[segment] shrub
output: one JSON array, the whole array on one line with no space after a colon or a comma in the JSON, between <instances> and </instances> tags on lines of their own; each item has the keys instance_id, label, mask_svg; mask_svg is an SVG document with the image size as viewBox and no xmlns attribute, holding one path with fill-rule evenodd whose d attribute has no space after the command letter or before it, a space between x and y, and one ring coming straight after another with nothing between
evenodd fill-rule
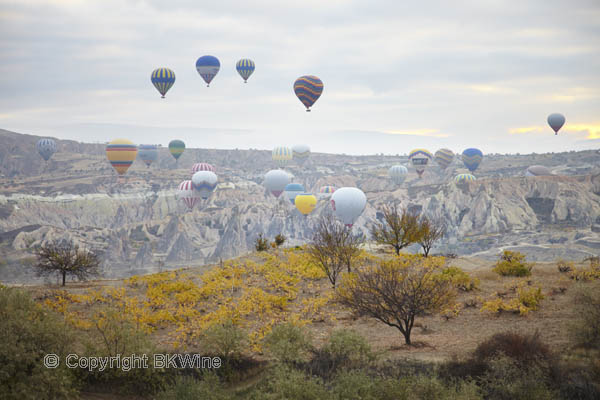
<instances>
[{"instance_id":1,"label":"shrub","mask_svg":"<svg viewBox=\"0 0 600 400\"><path fill-rule=\"evenodd\" d=\"M268 352L274 356L278 361L286 363L293 363L301 360L307 353L311 346L311 341L304 329L291 323L284 323L274 327L265 340L265 346Z\"/></svg>"},{"instance_id":2,"label":"shrub","mask_svg":"<svg viewBox=\"0 0 600 400\"><path fill-rule=\"evenodd\" d=\"M19 289L0 286L0 399L33 399L44 398L61 399L74 397L77 392L76 380L73 372L64 365L65 356L73 351L72 346L75 334L54 312L44 309L33 301L29 294ZM60 364L58 368L45 368L43 362L44 355L53 353L59 356Z\"/></svg>"},{"instance_id":3,"label":"shrub","mask_svg":"<svg viewBox=\"0 0 600 400\"><path fill-rule=\"evenodd\" d=\"M569 277L574 280L581 281L591 281L595 280L600 279L600 262L598 261L598 257L590 257L590 264L588 268L575 268L569 273Z\"/></svg>"},{"instance_id":4,"label":"shrub","mask_svg":"<svg viewBox=\"0 0 600 400\"><path fill-rule=\"evenodd\" d=\"M214 324L205 330L202 335L201 340L202 349L210 354L222 357L225 361L239 358L248 340L247 334L230 320L222 324L218 323Z\"/></svg>"},{"instance_id":5,"label":"shrub","mask_svg":"<svg viewBox=\"0 0 600 400\"><path fill-rule=\"evenodd\" d=\"M450 280L455 287L461 290L466 291L470 291L478 288L480 282L478 278L473 278L467 273L461 269L457 267L452 266L446 268L442 270L441 275L442 277Z\"/></svg>"},{"instance_id":6,"label":"shrub","mask_svg":"<svg viewBox=\"0 0 600 400\"><path fill-rule=\"evenodd\" d=\"M500 260L496 264L493 271L503 276L518 276L516 277L530 276L533 265L534 264L525 262L525 255L519 252L504 250L500 256Z\"/></svg>"},{"instance_id":7,"label":"shrub","mask_svg":"<svg viewBox=\"0 0 600 400\"><path fill-rule=\"evenodd\" d=\"M308 375L301 371L284 366L279 366L272 369L267 377L249 393L244 396L244 398L256 400L266 400L270 399L275 400L302 400L325 399L331 398L325 388L321 379Z\"/></svg>"},{"instance_id":8,"label":"shrub","mask_svg":"<svg viewBox=\"0 0 600 400\"><path fill-rule=\"evenodd\" d=\"M574 263L571 261L566 261L563 259L559 259L557 262L557 267L559 271L559 272L563 273L570 272L574 269Z\"/></svg>"},{"instance_id":9,"label":"shrub","mask_svg":"<svg viewBox=\"0 0 600 400\"><path fill-rule=\"evenodd\" d=\"M277 234L274 239L274 243L275 243L277 247L279 247L284 244L287 238L283 235L281 234Z\"/></svg>"},{"instance_id":10,"label":"shrub","mask_svg":"<svg viewBox=\"0 0 600 400\"><path fill-rule=\"evenodd\" d=\"M553 358L550 349L541 339L538 331L526 335L513 332L496 333L492 336L478 345L473 354L476 361L488 361L493 358L502 355L509 357L517 361L522 365L528 365L540 360L549 360Z\"/></svg>"},{"instance_id":11,"label":"shrub","mask_svg":"<svg viewBox=\"0 0 600 400\"><path fill-rule=\"evenodd\" d=\"M267 251L268 249L269 244L268 239L266 239L262 233L256 238L255 243L255 250L260 252L263 251Z\"/></svg>"},{"instance_id":12,"label":"shrub","mask_svg":"<svg viewBox=\"0 0 600 400\"><path fill-rule=\"evenodd\" d=\"M511 286L508 291L496 294L497 298L484 302L480 311L488 311L494 313L509 312L518 313L521 315L527 315L530 311L534 311L539 308L539 304L544 298L540 287L529 286L529 282L522 281ZM510 291L515 293L515 297L505 300L504 299Z\"/></svg>"},{"instance_id":13,"label":"shrub","mask_svg":"<svg viewBox=\"0 0 600 400\"><path fill-rule=\"evenodd\" d=\"M573 341L577 346L600 349L600 285L597 284L591 287L585 287L581 285L575 289L575 314L577 317L570 327L570 331Z\"/></svg>"},{"instance_id":14,"label":"shrub","mask_svg":"<svg viewBox=\"0 0 600 400\"><path fill-rule=\"evenodd\" d=\"M155 398L157 400L195 400L200 399L223 400L227 400L231 398L223 388L217 376L211 373L205 373L202 380L198 380L188 376L179 377L175 380L174 384L170 386L165 390L159 393Z\"/></svg>"}]
</instances>

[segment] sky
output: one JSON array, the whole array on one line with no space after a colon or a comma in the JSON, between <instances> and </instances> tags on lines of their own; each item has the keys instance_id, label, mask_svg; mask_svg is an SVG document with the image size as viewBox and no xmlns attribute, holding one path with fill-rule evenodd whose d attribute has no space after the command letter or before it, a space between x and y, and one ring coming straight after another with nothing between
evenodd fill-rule
<instances>
[{"instance_id":1,"label":"sky","mask_svg":"<svg viewBox=\"0 0 600 400\"><path fill-rule=\"evenodd\" d=\"M600 148L600 0L453 0L391 1L317 0L191 1L64 0L60 1L0 0L0 128L31 134L100 143L123 137L138 143L166 144L173 139L183 139L188 147L214 148L269 149L281 145L308 144L313 151L352 154L405 154L418 147L434 151L443 147L457 151L477 146L485 153L537 153ZM293 93L293 82L301 75L317 75L324 83L324 92L309 114ZM221 69L208 89L194 67L197 57L212 54L220 59ZM152 70L167 66L176 72L176 82L163 100L149 80ZM234 65L242 57L255 60L256 70L245 85ZM567 123L556 137L545 120L554 111L565 114Z\"/></svg>"}]
</instances>

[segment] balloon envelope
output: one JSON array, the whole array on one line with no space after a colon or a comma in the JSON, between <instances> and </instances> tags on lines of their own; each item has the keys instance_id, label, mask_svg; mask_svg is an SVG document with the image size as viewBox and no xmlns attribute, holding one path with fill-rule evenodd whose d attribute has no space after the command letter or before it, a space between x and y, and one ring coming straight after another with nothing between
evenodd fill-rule
<instances>
[{"instance_id":1,"label":"balloon envelope","mask_svg":"<svg viewBox=\"0 0 600 400\"><path fill-rule=\"evenodd\" d=\"M169 89L172 87L175 81L175 74L171 69L167 68L158 68L153 71L151 75L151 82L159 92L162 98L164 98Z\"/></svg>"},{"instance_id":2,"label":"balloon envelope","mask_svg":"<svg viewBox=\"0 0 600 400\"><path fill-rule=\"evenodd\" d=\"M293 153L291 148L282 146L278 146L273 149L272 154L272 158L275 163L279 165L283 166L287 164L291 161L293 157Z\"/></svg>"},{"instance_id":3,"label":"balloon envelope","mask_svg":"<svg viewBox=\"0 0 600 400\"><path fill-rule=\"evenodd\" d=\"M198 192L198 193L202 199L207 199L217 186L217 178L216 174L210 171L200 171L195 173L192 177L192 185L194 190Z\"/></svg>"},{"instance_id":4,"label":"balloon envelope","mask_svg":"<svg viewBox=\"0 0 600 400\"><path fill-rule=\"evenodd\" d=\"M457 174L454 179L455 183L469 182L477 180L476 179L476 177L471 174Z\"/></svg>"},{"instance_id":5,"label":"balloon envelope","mask_svg":"<svg viewBox=\"0 0 600 400\"><path fill-rule=\"evenodd\" d=\"M292 147L293 158L296 159L302 164L307 160L310 154L310 147L307 145L303 144L299 144Z\"/></svg>"},{"instance_id":6,"label":"balloon envelope","mask_svg":"<svg viewBox=\"0 0 600 400\"><path fill-rule=\"evenodd\" d=\"M565 116L559 113L553 113L548 116L547 121L550 126L555 132L556 135L566 121Z\"/></svg>"},{"instance_id":7,"label":"balloon envelope","mask_svg":"<svg viewBox=\"0 0 600 400\"><path fill-rule=\"evenodd\" d=\"M419 176L421 178L424 171L432 158L431 154L428 150L424 149L413 149L409 154L409 160L415 169Z\"/></svg>"},{"instance_id":8,"label":"balloon envelope","mask_svg":"<svg viewBox=\"0 0 600 400\"><path fill-rule=\"evenodd\" d=\"M553 175L552 173L547 167L538 165L533 165L535 166L530 166L526 171L525 176L531 177L532 176L546 176Z\"/></svg>"},{"instance_id":9,"label":"balloon envelope","mask_svg":"<svg viewBox=\"0 0 600 400\"><path fill-rule=\"evenodd\" d=\"M158 159L158 147L155 145L142 144L138 146L138 150L137 157L143 161L148 167L155 161Z\"/></svg>"},{"instance_id":10,"label":"balloon envelope","mask_svg":"<svg viewBox=\"0 0 600 400\"><path fill-rule=\"evenodd\" d=\"M464 150L462 154L462 160L464 164L469 170L470 172L474 172L480 164L483 158L483 154L480 149L473 148L469 148Z\"/></svg>"},{"instance_id":11,"label":"balloon envelope","mask_svg":"<svg viewBox=\"0 0 600 400\"><path fill-rule=\"evenodd\" d=\"M329 198L335 192L336 188L335 186L327 185L325 186L320 187L319 192L319 197L322 198Z\"/></svg>"},{"instance_id":12,"label":"balloon envelope","mask_svg":"<svg viewBox=\"0 0 600 400\"><path fill-rule=\"evenodd\" d=\"M192 209L199 200L198 194L194 191L192 181L190 180L186 180L181 182L178 188L177 196L179 200L183 201L189 209Z\"/></svg>"},{"instance_id":13,"label":"balloon envelope","mask_svg":"<svg viewBox=\"0 0 600 400\"><path fill-rule=\"evenodd\" d=\"M171 140L168 145L169 151L173 157L177 160L185 150L185 144L183 141L179 140Z\"/></svg>"},{"instance_id":14,"label":"balloon envelope","mask_svg":"<svg viewBox=\"0 0 600 400\"><path fill-rule=\"evenodd\" d=\"M296 196L295 203L296 208L305 216L311 213L314 209L316 205L317 201L316 197L314 195L306 193L301 193Z\"/></svg>"},{"instance_id":15,"label":"balloon envelope","mask_svg":"<svg viewBox=\"0 0 600 400\"><path fill-rule=\"evenodd\" d=\"M106 151L107 159L119 175L125 174L135 159L137 154L137 146L132 142L126 139L116 139L107 144Z\"/></svg>"},{"instance_id":16,"label":"balloon envelope","mask_svg":"<svg viewBox=\"0 0 600 400\"><path fill-rule=\"evenodd\" d=\"M393 165L388 171L388 173L393 182L399 185L401 185L405 180L407 176L408 172L407 168L405 166L399 165Z\"/></svg>"},{"instance_id":17,"label":"balloon envelope","mask_svg":"<svg viewBox=\"0 0 600 400\"><path fill-rule=\"evenodd\" d=\"M268 191L272 193L275 197L279 197L288 183L290 183L290 177L288 173L282 170L278 169L279 170L271 170L265 175L264 184Z\"/></svg>"},{"instance_id":18,"label":"balloon envelope","mask_svg":"<svg viewBox=\"0 0 600 400\"><path fill-rule=\"evenodd\" d=\"M239 74L244 80L244 82L247 82L247 79L251 76L255 69L255 64L252 60L248 59L240 59L236 64L236 69Z\"/></svg>"},{"instance_id":19,"label":"balloon envelope","mask_svg":"<svg viewBox=\"0 0 600 400\"><path fill-rule=\"evenodd\" d=\"M195 163L192 167L192 174L193 174L199 171L208 171L215 172L215 168L210 164L206 163Z\"/></svg>"},{"instance_id":20,"label":"balloon envelope","mask_svg":"<svg viewBox=\"0 0 600 400\"><path fill-rule=\"evenodd\" d=\"M305 192L305 189L303 185L296 183L290 183L285 186L284 191L285 194L288 199L292 204L296 204L294 202L297 195Z\"/></svg>"},{"instance_id":21,"label":"balloon envelope","mask_svg":"<svg viewBox=\"0 0 600 400\"><path fill-rule=\"evenodd\" d=\"M451 149L447 149L443 148L445 149L439 149L439 150L435 152L434 160L442 169L446 169L452 162L454 158L454 154Z\"/></svg>"},{"instance_id":22,"label":"balloon envelope","mask_svg":"<svg viewBox=\"0 0 600 400\"><path fill-rule=\"evenodd\" d=\"M36 147L39 153L45 161L48 161L52 156L56 152L57 148L56 142L52 139L46 138L39 139L36 144Z\"/></svg>"},{"instance_id":23,"label":"balloon envelope","mask_svg":"<svg viewBox=\"0 0 600 400\"><path fill-rule=\"evenodd\" d=\"M197 71L209 87L209 85L219 71L220 69L220 63L218 59L213 56L207 55L199 58L196 63L196 67Z\"/></svg>"},{"instance_id":24,"label":"balloon envelope","mask_svg":"<svg viewBox=\"0 0 600 400\"><path fill-rule=\"evenodd\" d=\"M316 102L321 95L323 91L324 86L322 81L318 77L310 75L306 75L308 76L303 76L297 79L294 84L294 91L299 100L303 103L307 110L310 111L310 107Z\"/></svg>"},{"instance_id":25,"label":"balloon envelope","mask_svg":"<svg viewBox=\"0 0 600 400\"><path fill-rule=\"evenodd\" d=\"M332 195L331 200L332 207L337 218L343 222L346 226L352 226L356 220L363 212L366 205L366 196L360 189L353 187L344 187L336 190Z\"/></svg>"}]
</instances>

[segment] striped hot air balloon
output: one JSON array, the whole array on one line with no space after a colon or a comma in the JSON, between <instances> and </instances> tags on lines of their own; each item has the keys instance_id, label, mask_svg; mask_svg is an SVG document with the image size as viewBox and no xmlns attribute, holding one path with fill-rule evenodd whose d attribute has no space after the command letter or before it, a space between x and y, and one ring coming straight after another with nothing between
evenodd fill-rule
<instances>
[{"instance_id":1,"label":"striped hot air balloon","mask_svg":"<svg viewBox=\"0 0 600 400\"><path fill-rule=\"evenodd\" d=\"M434 156L434 160L442 169L446 169L451 164L454 159L454 154L452 150L443 148L436 151Z\"/></svg>"},{"instance_id":2,"label":"striped hot air balloon","mask_svg":"<svg viewBox=\"0 0 600 400\"><path fill-rule=\"evenodd\" d=\"M321 186L319 190L319 198L329 198L335 192L336 188L335 186L327 185L323 186Z\"/></svg>"},{"instance_id":3,"label":"striped hot air balloon","mask_svg":"<svg viewBox=\"0 0 600 400\"><path fill-rule=\"evenodd\" d=\"M316 205L317 201L316 197L309 193L301 193L296 196L295 201L295 206L304 216L308 216L314 209Z\"/></svg>"},{"instance_id":4,"label":"striped hot air balloon","mask_svg":"<svg viewBox=\"0 0 600 400\"><path fill-rule=\"evenodd\" d=\"M148 167L155 161L158 159L158 148L156 145L140 144L138 147L138 152L137 157L143 161L146 165Z\"/></svg>"},{"instance_id":5,"label":"striped hot air balloon","mask_svg":"<svg viewBox=\"0 0 600 400\"><path fill-rule=\"evenodd\" d=\"M137 154L137 146L132 142L126 139L115 139L108 144L106 148L106 155L111 165L119 175L125 174L135 159Z\"/></svg>"},{"instance_id":6,"label":"striped hot air balloon","mask_svg":"<svg viewBox=\"0 0 600 400\"><path fill-rule=\"evenodd\" d=\"M316 76L306 75L308 76L302 76L296 80L293 87L295 93L299 100L303 103L306 108L307 112L311 111L310 109L322 94L324 85L322 81Z\"/></svg>"},{"instance_id":7,"label":"striped hot air balloon","mask_svg":"<svg viewBox=\"0 0 600 400\"><path fill-rule=\"evenodd\" d=\"M36 147L39 153L45 161L48 161L56 151L57 147L56 142L52 139L46 138L42 138L36 143Z\"/></svg>"},{"instance_id":8,"label":"striped hot air balloon","mask_svg":"<svg viewBox=\"0 0 600 400\"><path fill-rule=\"evenodd\" d=\"M197 71L206 83L208 88L211 82L220 70L220 63L218 59L213 56L207 55L199 58L196 63L196 67Z\"/></svg>"},{"instance_id":9,"label":"striped hot air balloon","mask_svg":"<svg viewBox=\"0 0 600 400\"><path fill-rule=\"evenodd\" d=\"M255 69L255 62L249 59L240 59L236 64L236 69L240 76L244 79L244 83L247 83L247 79L251 76Z\"/></svg>"},{"instance_id":10,"label":"striped hot air balloon","mask_svg":"<svg viewBox=\"0 0 600 400\"><path fill-rule=\"evenodd\" d=\"M454 181L455 183L459 183L475 181L476 179L476 177L471 174L465 174L467 173L463 174L459 174L455 176Z\"/></svg>"},{"instance_id":11,"label":"striped hot air balloon","mask_svg":"<svg viewBox=\"0 0 600 400\"><path fill-rule=\"evenodd\" d=\"M217 176L214 172L208 171L199 171L194 173L192 177L192 185L194 190L197 191L202 199L207 199L215 189L217 185Z\"/></svg>"},{"instance_id":12,"label":"striped hot air balloon","mask_svg":"<svg viewBox=\"0 0 600 400\"><path fill-rule=\"evenodd\" d=\"M477 169L481 162L483 158L483 154L480 149L473 148L469 148L464 150L462 154L462 160L464 164L469 170L472 173Z\"/></svg>"},{"instance_id":13,"label":"striped hot air balloon","mask_svg":"<svg viewBox=\"0 0 600 400\"><path fill-rule=\"evenodd\" d=\"M179 157L180 157L185 150L185 144L183 141L179 140L172 140L171 142L170 140L168 147L171 154L177 161Z\"/></svg>"},{"instance_id":14,"label":"striped hot air balloon","mask_svg":"<svg viewBox=\"0 0 600 400\"><path fill-rule=\"evenodd\" d=\"M310 148L308 145L302 144L298 144L300 145L295 145L292 147L293 157L294 159L298 160L299 163L302 164L307 160L310 155Z\"/></svg>"},{"instance_id":15,"label":"striped hot air balloon","mask_svg":"<svg viewBox=\"0 0 600 400\"><path fill-rule=\"evenodd\" d=\"M405 180L407 176L408 172L407 168L405 166L401 165L393 165L388 171L388 173L393 182L397 184L397 185L401 185Z\"/></svg>"},{"instance_id":16,"label":"striped hot air balloon","mask_svg":"<svg viewBox=\"0 0 600 400\"><path fill-rule=\"evenodd\" d=\"M409 154L409 160L415 169L420 179L421 178L427 166L433 157L429 151L424 149L413 149Z\"/></svg>"},{"instance_id":17,"label":"striped hot air balloon","mask_svg":"<svg viewBox=\"0 0 600 400\"><path fill-rule=\"evenodd\" d=\"M191 209L199 202L199 198L196 192L194 191L192 181L190 180L186 180L181 182L178 188L177 196L179 200L182 200L187 207Z\"/></svg>"},{"instance_id":18,"label":"striped hot air balloon","mask_svg":"<svg viewBox=\"0 0 600 400\"><path fill-rule=\"evenodd\" d=\"M192 167L192 174L193 174L200 171L206 171L215 172L215 168L210 164L206 163L195 163Z\"/></svg>"},{"instance_id":19,"label":"striped hot air balloon","mask_svg":"<svg viewBox=\"0 0 600 400\"><path fill-rule=\"evenodd\" d=\"M171 69L162 67L164 68L158 68L153 71L151 75L151 82L159 92L164 99L166 94L173 85L175 81L175 74Z\"/></svg>"},{"instance_id":20,"label":"striped hot air balloon","mask_svg":"<svg viewBox=\"0 0 600 400\"><path fill-rule=\"evenodd\" d=\"M272 154L272 158L275 163L279 165L283 166L287 164L292 160L293 156L293 152L291 148L282 146L278 146L273 149Z\"/></svg>"}]
</instances>

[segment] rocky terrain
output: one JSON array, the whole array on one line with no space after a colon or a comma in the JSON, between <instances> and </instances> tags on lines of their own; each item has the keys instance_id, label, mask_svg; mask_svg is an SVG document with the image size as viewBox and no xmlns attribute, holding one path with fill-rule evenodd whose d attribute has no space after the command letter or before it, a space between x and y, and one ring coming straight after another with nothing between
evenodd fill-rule
<instances>
[{"instance_id":1,"label":"rocky terrain","mask_svg":"<svg viewBox=\"0 0 600 400\"><path fill-rule=\"evenodd\" d=\"M31 268L33 247L51 240L71 240L102 253L104 277L123 277L185 266L205 264L249 252L260 232L271 238L280 232L288 237L290 245L302 244L309 238L319 215L330 210L329 202L321 200L311 216L304 217L283 197L276 199L261 186L263 174L274 167L269 150L244 150L187 149L177 164L165 148L161 148L158 161L149 168L137 160L124 178L119 178L105 159L104 144L90 144L58 140L58 151L46 164L36 152L35 144L39 137L0 130L0 281L14 283L29 283L37 281ZM354 226L355 232L366 236L382 205L395 202L443 220L448 228L448 235L433 251L493 259L503 248L522 250L533 260L550 261L560 257L578 260L597 254L600 249L600 157L595 150L552 154L508 155L487 154L476 174L478 181L459 185L452 183L452 176L465 171L458 159L444 172L434 164L420 180L411 168L407 181L401 186L394 185L387 176L387 169L394 164L407 162L407 156L355 156L313 153L305 165L291 163L286 169L309 190L316 192L321 185L358 186L368 195L367 208ZM190 168L194 162L207 162L215 165L220 184L212 197L189 212L174 196L180 181L190 178ZM536 164L547 166L556 176L524 177L526 167Z\"/></svg>"}]
</instances>

